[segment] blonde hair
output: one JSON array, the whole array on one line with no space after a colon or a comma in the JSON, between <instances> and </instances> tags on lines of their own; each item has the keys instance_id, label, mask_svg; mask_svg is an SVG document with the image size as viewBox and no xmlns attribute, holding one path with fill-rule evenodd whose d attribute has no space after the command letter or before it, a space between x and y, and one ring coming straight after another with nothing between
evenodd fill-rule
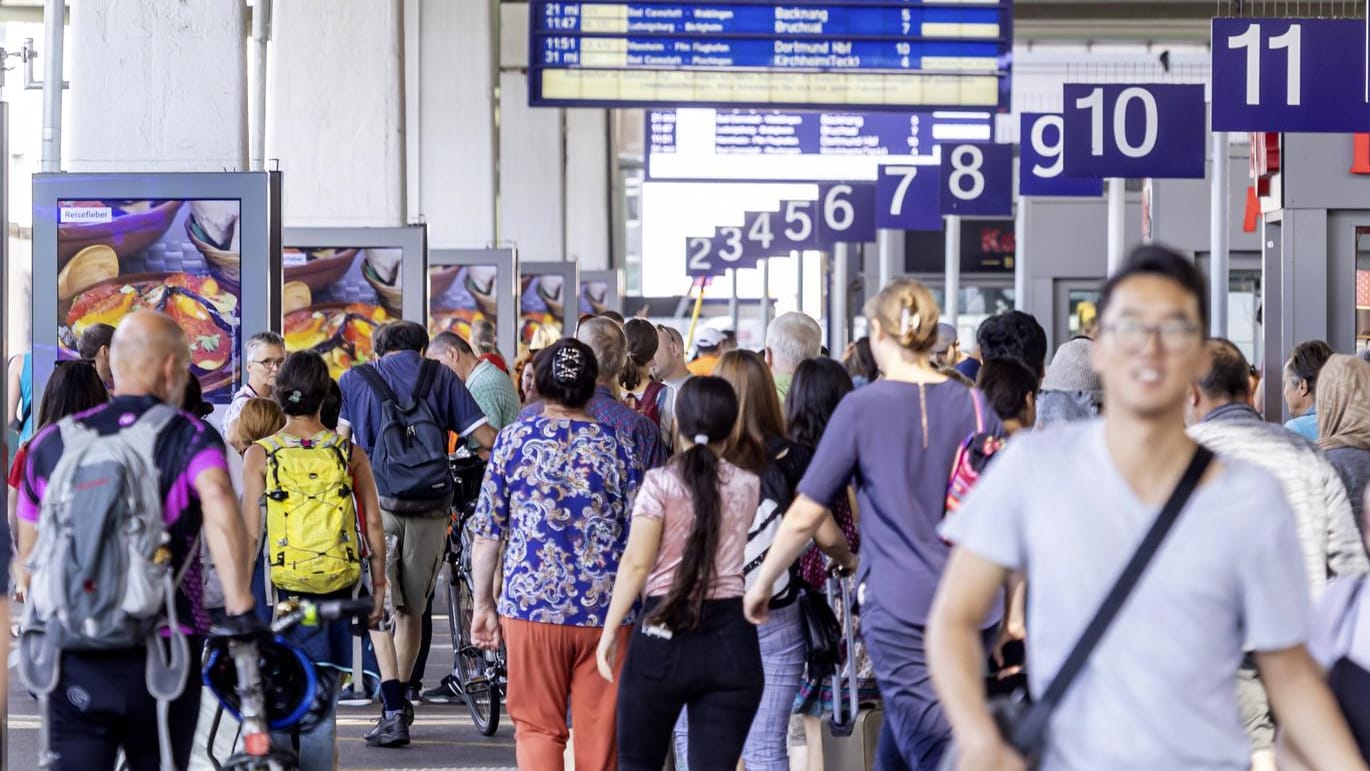
<instances>
[{"instance_id":1,"label":"blonde hair","mask_svg":"<svg viewBox=\"0 0 1370 771\"><path fill-rule=\"evenodd\" d=\"M239 416L232 425L230 441L238 446L247 447L259 440L275 434L285 427L286 418L279 404L272 399L252 398L245 403Z\"/></svg>"},{"instance_id":2,"label":"blonde hair","mask_svg":"<svg viewBox=\"0 0 1370 771\"><path fill-rule=\"evenodd\" d=\"M864 310L867 319L878 320L883 331L899 343L901 347L915 353L924 353L930 351L938 339L937 330L940 311L934 298L926 286L912 279L898 279L890 283L866 303Z\"/></svg>"}]
</instances>

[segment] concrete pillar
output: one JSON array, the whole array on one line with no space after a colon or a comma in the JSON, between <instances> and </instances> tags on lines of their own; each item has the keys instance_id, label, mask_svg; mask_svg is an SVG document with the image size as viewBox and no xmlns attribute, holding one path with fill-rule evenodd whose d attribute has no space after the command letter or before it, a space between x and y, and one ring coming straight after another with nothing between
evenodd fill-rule
<instances>
[{"instance_id":1,"label":"concrete pillar","mask_svg":"<svg viewBox=\"0 0 1370 771\"><path fill-rule=\"evenodd\" d=\"M418 51L405 49L406 59L418 58L417 106L418 154L409 159L410 185L417 184L418 201L410 216L423 213L429 225L429 242L431 248L481 247L495 240L495 142L492 98L496 85L490 0L411 0L406 7L418 6Z\"/></svg>"},{"instance_id":2,"label":"concrete pillar","mask_svg":"<svg viewBox=\"0 0 1370 771\"><path fill-rule=\"evenodd\" d=\"M279 159L283 177L283 220L288 226L393 226L405 224L402 21L399 2L337 2L333 0L291 0L275 3L268 67L267 157Z\"/></svg>"},{"instance_id":3,"label":"concrete pillar","mask_svg":"<svg viewBox=\"0 0 1370 771\"><path fill-rule=\"evenodd\" d=\"M581 271L610 269L610 180L608 111L602 110L566 110L567 141L566 146L567 191L565 201L567 241L567 257L578 260Z\"/></svg>"},{"instance_id":4,"label":"concrete pillar","mask_svg":"<svg viewBox=\"0 0 1370 771\"><path fill-rule=\"evenodd\" d=\"M245 169L247 158L246 29L241 0L203 0L193 3L169 3L162 0L72 0L69 48L70 113L64 124L71 150L63 165L66 171L218 171L227 168Z\"/></svg>"}]
</instances>

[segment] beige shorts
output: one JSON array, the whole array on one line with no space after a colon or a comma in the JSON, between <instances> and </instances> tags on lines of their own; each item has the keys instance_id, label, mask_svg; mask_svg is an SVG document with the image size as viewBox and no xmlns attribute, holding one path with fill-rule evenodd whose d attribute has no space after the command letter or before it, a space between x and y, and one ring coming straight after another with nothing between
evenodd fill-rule
<instances>
[{"instance_id":1,"label":"beige shorts","mask_svg":"<svg viewBox=\"0 0 1370 771\"><path fill-rule=\"evenodd\" d=\"M407 615L422 614L435 587L447 542L447 532L450 516L445 508L439 512L409 513L398 515L385 510L381 511L387 542L394 541L393 554L387 554L387 571L394 608Z\"/></svg>"}]
</instances>

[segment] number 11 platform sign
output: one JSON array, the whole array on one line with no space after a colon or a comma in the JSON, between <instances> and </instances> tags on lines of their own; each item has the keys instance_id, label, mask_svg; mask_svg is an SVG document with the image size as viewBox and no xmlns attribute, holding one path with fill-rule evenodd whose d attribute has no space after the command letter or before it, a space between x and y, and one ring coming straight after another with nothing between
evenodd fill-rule
<instances>
[{"instance_id":1,"label":"number 11 platform sign","mask_svg":"<svg viewBox=\"0 0 1370 771\"><path fill-rule=\"evenodd\" d=\"M1366 26L1361 20L1219 18L1212 21L1212 128L1216 131L1259 132L1358 132L1370 127L1370 94L1367 90Z\"/></svg>"}]
</instances>

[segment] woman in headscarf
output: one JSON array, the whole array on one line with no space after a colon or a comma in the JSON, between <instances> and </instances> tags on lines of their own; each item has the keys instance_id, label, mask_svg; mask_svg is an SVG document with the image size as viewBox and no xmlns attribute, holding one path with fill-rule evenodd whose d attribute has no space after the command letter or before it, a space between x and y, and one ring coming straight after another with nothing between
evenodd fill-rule
<instances>
[{"instance_id":1,"label":"woman in headscarf","mask_svg":"<svg viewBox=\"0 0 1370 771\"><path fill-rule=\"evenodd\" d=\"M1338 472L1347 488L1357 524L1364 528L1361 509L1365 490L1370 479L1370 363L1351 356L1333 354L1319 375L1316 402L1319 436L1318 443Z\"/></svg>"}]
</instances>

